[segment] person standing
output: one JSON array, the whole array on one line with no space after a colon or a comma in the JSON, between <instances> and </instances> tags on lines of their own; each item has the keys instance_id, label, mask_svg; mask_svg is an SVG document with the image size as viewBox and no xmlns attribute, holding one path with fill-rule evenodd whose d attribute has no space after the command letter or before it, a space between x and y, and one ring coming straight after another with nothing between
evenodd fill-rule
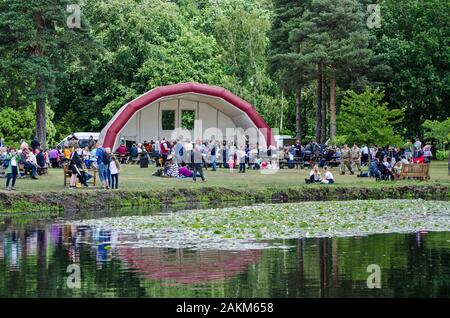
<instances>
[{"instance_id":1,"label":"person standing","mask_svg":"<svg viewBox=\"0 0 450 318\"><path fill-rule=\"evenodd\" d=\"M212 171L216 171L217 159L216 152L217 154L217 145L215 141L212 141L210 155L211 161Z\"/></svg>"},{"instance_id":2,"label":"person standing","mask_svg":"<svg viewBox=\"0 0 450 318\"><path fill-rule=\"evenodd\" d=\"M15 183L17 178L18 172L18 165L20 160L20 156L16 153L16 148L10 148L9 152L6 155L4 161L5 171L7 179L6 182L6 190L10 191L11 190L15 190ZM10 187L10 183L11 181L11 185ZM6 166L5 164L6 161Z\"/></svg>"},{"instance_id":3,"label":"person standing","mask_svg":"<svg viewBox=\"0 0 450 318\"><path fill-rule=\"evenodd\" d=\"M354 144L351 150L352 167L352 171L355 171L355 165L356 167L360 173L362 173L361 164L361 151L357 144Z\"/></svg>"},{"instance_id":4,"label":"person standing","mask_svg":"<svg viewBox=\"0 0 450 318\"><path fill-rule=\"evenodd\" d=\"M71 171L71 176L69 189L75 189L76 187L76 180L78 179L82 185L83 184L85 187L89 187L88 186L83 177L82 172L82 162L80 157L78 153L79 147L79 145L75 145L74 150L71 154L69 166L69 170Z\"/></svg>"},{"instance_id":5,"label":"person standing","mask_svg":"<svg viewBox=\"0 0 450 318\"><path fill-rule=\"evenodd\" d=\"M363 165L367 165L369 161L369 147L368 149L367 145L363 145L361 149L361 164Z\"/></svg>"},{"instance_id":6,"label":"person standing","mask_svg":"<svg viewBox=\"0 0 450 318\"><path fill-rule=\"evenodd\" d=\"M111 189L118 189L118 180L120 172L120 165L119 161L115 155L112 155L112 159L109 166L111 177Z\"/></svg>"},{"instance_id":7,"label":"person standing","mask_svg":"<svg viewBox=\"0 0 450 318\"><path fill-rule=\"evenodd\" d=\"M246 155L244 150L243 150L241 146L236 152L237 154L237 159L239 163L239 173L245 173L246 171Z\"/></svg>"},{"instance_id":8,"label":"person standing","mask_svg":"<svg viewBox=\"0 0 450 318\"><path fill-rule=\"evenodd\" d=\"M193 155L193 182L195 182L196 181L197 173L199 174L203 182L205 182L205 178L203 173L202 164L203 164L202 159L202 153L201 148L199 144L197 144L194 146Z\"/></svg>"},{"instance_id":9,"label":"person standing","mask_svg":"<svg viewBox=\"0 0 450 318\"><path fill-rule=\"evenodd\" d=\"M104 189L108 188L108 183L107 168L103 162L104 157L105 153L105 149L98 143L97 144L96 152L95 154L97 158L97 167L100 180Z\"/></svg>"},{"instance_id":10,"label":"person standing","mask_svg":"<svg viewBox=\"0 0 450 318\"><path fill-rule=\"evenodd\" d=\"M38 140L36 139L38 138L34 138L31 142L31 147L33 151L33 152L38 148L40 147L40 144Z\"/></svg>"},{"instance_id":11,"label":"person standing","mask_svg":"<svg viewBox=\"0 0 450 318\"><path fill-rule=\"evenodd\" d=\"M162 166L164 167L167 160L167 157L169 153L169 147L165 138L163 138L160 145L160 152L162 159Z\"/></svg>"},{"instance_id":12,"label":"person standing","mask_svg":"<svg viewBox=\"0 0 450 318\"><path fill-rule=\"evenodd\" d=\"M351 150L346 143L343 148L341 150L341 158L340 171L341 175L345 175L345 168L347 167L350 172L350 174L354 174L353 173L351 165Z\"/></svg>"},{"instance_id":13,"label":"person standing","mask_svg":"<svg viewBox=\"0 0 450 318\"><path fill-rule=\"evenodd\" d=\"M112 160L111 148L107 147L104 152L103 157L104 170L104 174L106 181L107 184L106 189L109 189L111 186L111 177L110 164Z\"/></svg>"}]
</instances>

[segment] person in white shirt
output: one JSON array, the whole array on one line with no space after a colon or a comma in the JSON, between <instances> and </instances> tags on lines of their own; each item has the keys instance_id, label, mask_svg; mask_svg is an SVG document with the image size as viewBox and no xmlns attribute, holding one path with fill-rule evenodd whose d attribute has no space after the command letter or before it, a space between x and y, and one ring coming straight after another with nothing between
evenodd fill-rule
<instances>
[{"instance_id":1,"label":"person in white shirt","mask_svg":"<svg viewBox=\"0 0 450 318\"><path fill-rule=\"evenodd\" d=\"M323 178L322 183L329 184L333 184L335 182L334 177L330 170L329 170L328 166L325 166L324 169L325 173L324 180Z\"/></svg>"},{"instance_id":2,"label":"person in white shirt","mask_svg":"<svg viewBox=\"0 0 450 318\"><path fill-rule=\"evenodd\" d=\"M24 167L26 171L31 171L31 178L34 179L39 179L36 177L37 171L37 167L38 167L36 159L36 157L30 148L25 148L23 151L26 157L25 164L24 162Z\"/></svg>"},{"instance_id":3,"label":"person in white shirt","mask_svg":"<svg viewBox=\"0 0 450 318\"><path fill-rule=\"evenodd\" d=\"M367 165L369 161L369 150L367 146L365 145L363 145L360 151L361 151L361 164L363 165Z\"/></svg>"},{"instance_id":4,"label":"person in white shirt","mask_svg":"<svg viewBox=\"0 0 450 318\"><path fill-rule=\"evenodd\" d=\"M120 172L120 165L119 161L115 155L112 155L112 159L109 166L110 171L111 175L111 189L118 189L118 179Z\"/></svg>"},{"instance_id":5,"label":"person in white shirt","mask_svg":"<svg viewBox=\"0 0 450 318\"><path fill-rule=\"evenodd\" d=\"M306 179L306 182L309 183L321 182L322 180L321 175L318 169L318 165L315 165L310 172L309 177L309 179Z\"/></svg>"}]
</instances>

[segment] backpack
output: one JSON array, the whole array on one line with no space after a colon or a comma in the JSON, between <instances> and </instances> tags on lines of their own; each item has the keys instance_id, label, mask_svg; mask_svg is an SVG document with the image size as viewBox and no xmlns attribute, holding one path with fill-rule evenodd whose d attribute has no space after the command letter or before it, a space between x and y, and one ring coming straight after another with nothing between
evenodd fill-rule
<instances>
[{"instance_id":1,"label":"backpack","mask_svg":"<svg viewBox=\"0 0 450 318\"><path fill-rule=\"evenodd\" d=\"M109 154L105 152L103 155L103 164L108 165L108 167L111 161L111 154Z\"/></svg>"}]
</instances>

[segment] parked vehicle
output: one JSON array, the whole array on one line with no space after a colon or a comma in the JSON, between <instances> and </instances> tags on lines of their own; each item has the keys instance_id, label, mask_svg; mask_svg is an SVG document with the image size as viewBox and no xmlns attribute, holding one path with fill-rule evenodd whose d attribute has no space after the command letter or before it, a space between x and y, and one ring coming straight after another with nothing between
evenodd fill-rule
<instances>
[{"instance_id":1,"label":"parked vehicle","mask_svg":"<svg viewBox=\"0 0 450 318\"><path fill-rule=\"evenodd\" d=\"M78 140L80 147L83 148L88 145L89 139L91 135L96 143L97 142L100 135L100 133L96 132L76 132L72 135L73 134L66 136L59 144L58 142L58 147L59 149L63 149L66 142L74 135Z\"/></svg>"}]
</instances>

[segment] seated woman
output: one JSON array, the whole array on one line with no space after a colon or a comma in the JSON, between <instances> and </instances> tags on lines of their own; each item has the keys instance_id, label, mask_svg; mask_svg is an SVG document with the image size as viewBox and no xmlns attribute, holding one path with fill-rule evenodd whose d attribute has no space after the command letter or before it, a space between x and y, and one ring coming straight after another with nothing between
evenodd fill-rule
<instances>
[{"instance_id":1,"label":"seated woman","mask_svg":"<svg viewBox=\"0 0 450 318\"><path fill-rule=\"evenodd\" d=\"M322 183L329 184L333 184L335 181L333 175L329 169L328 166L324 166L325 176L323 180L322 179Z\"/></svg>"},{"instance_id":2,"label":"seated woman","mask_svg":"<svg viewBox=\"0 0 450 318\"><path fill-rule=\"evenodd\" d=\"M378 160L376 159L374 159L369 166L369 176L371 177L375 177L377 181L379 178L380 180L381 174L378 168Z\"/></svg>"},{"instance_id":3,"label":"seated woman","mask_svg":"<svg viewBox=\"0 0 450 318\"><path fill-rule=\"evenodd\" d=\"M180 178L191 178L193 175L192 171L190 170L189 169L183 161L181 164L181 167L178 172Z\"/></svg>"},{"instance_id":4,"label":"seated woman","mask_svg":"<svg viewBox=\"0 0 450 318\"><path fill-rule=\"evenodd\" d=\"M179 167L177 163L178 162L173 161L173 156L171 155L170 154L167 158L167 160L164 168L164 172L165 176L170 177L178 177L179 173Z\"/></svg>"},{"instance_id":5,"label":"seated woman","mask_svg":"<svg viewBox=\"0 0 450 318\"><path fill-rule=\"evenodd\" d=\"M318 169L318 165L314 165L313 169L311 170L309 175L309 179L305 179L306 183L314 183L321 182L322 178L321 179L321 175Z\"/></svg>"}]
</instances>

